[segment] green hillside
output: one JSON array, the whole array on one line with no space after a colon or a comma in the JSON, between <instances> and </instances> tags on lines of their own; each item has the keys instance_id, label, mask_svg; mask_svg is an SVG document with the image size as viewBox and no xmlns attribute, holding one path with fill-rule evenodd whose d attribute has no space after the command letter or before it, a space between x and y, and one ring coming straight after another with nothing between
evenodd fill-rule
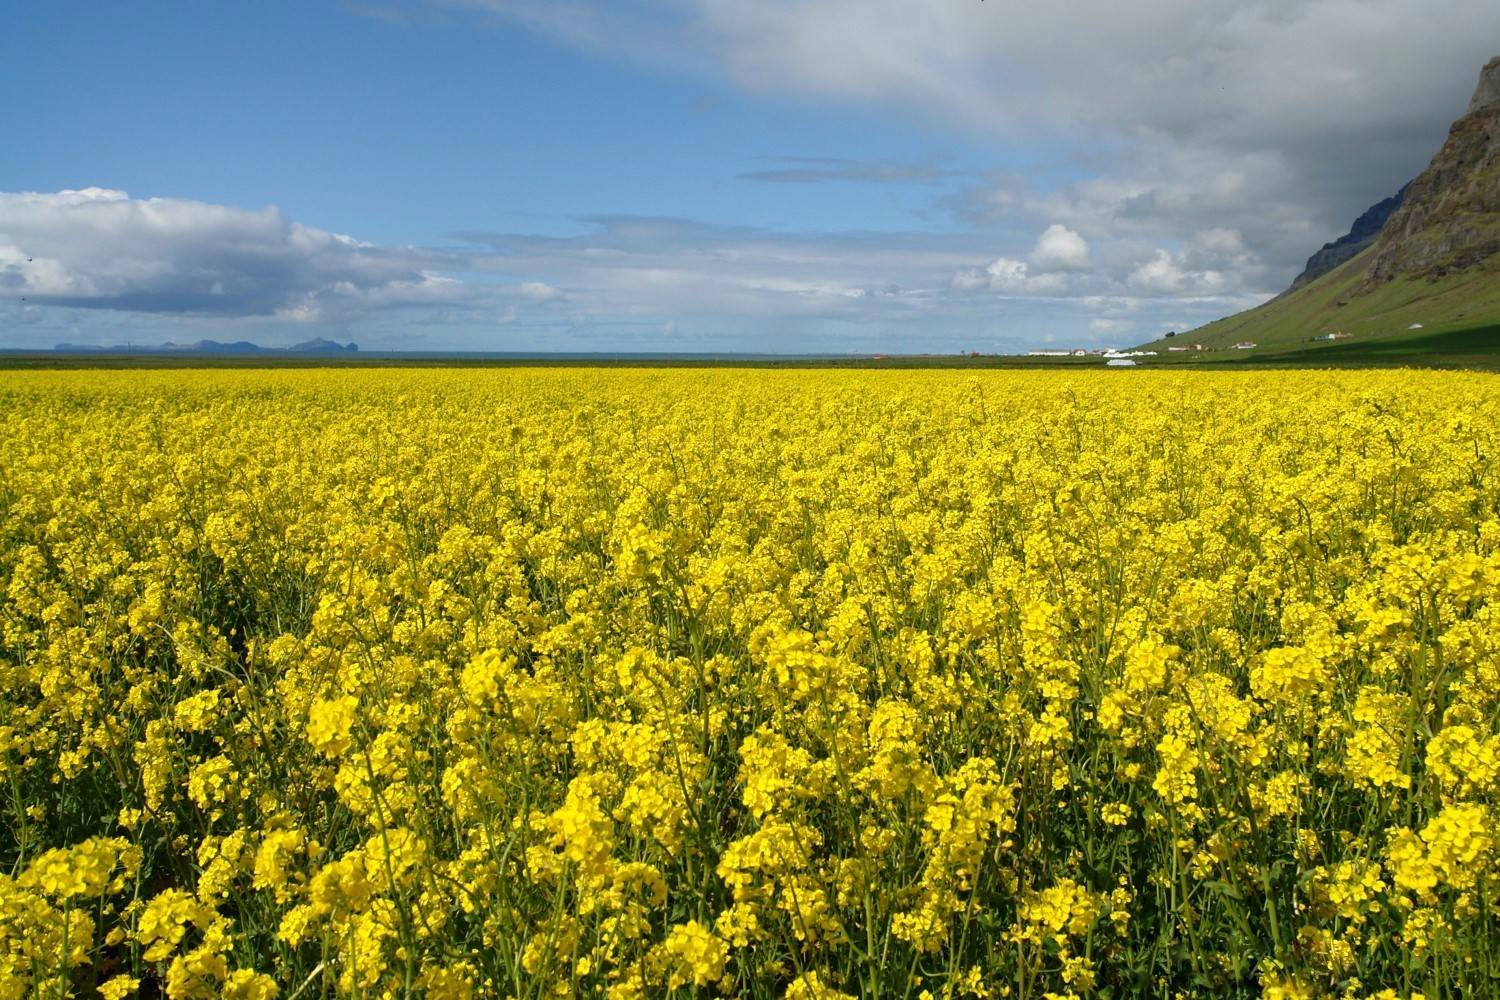
<instances>
[{"instance_id":1,"label":"green hillside","mask_svg":"<svg viewBox=\"0 0 1500 1000\"><path fill-rule=\"evenodd\" d=\"M1398 277L1373 289L1363 290L1373 250L1366 250L1340 267L1261 306L1215 322L1175 338L1153 342L1149 347L1159 349L1171 344L1199 343L1217 353L1239 342L1254 342L1258 348L1245 354L1283 353L1300 349L1326 350L1376 341L1420 341L1445 332L1488 327L1500 323L1500 267L1494 262L1440 278ZM1344 332L1351 337L1331 345L1314 341L1315 336Z\"/></svg>"}]
</instances>

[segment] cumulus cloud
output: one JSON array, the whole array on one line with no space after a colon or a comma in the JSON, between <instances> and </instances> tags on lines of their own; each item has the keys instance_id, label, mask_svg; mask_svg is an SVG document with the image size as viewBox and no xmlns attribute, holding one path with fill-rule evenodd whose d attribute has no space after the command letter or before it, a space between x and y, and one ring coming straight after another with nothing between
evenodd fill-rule
<instances>
[{"instance_id":1,"label":"cumulus cloud","mask_svg":"<svg viewBox=\"0 0 1500 1000\"><path fill-rule=\"evenodd\" d=\"M1143 263L1132 272L1129 279L1131 285L1143 291L1164 294L1170 294L1185 291L1190 277L1167 250L1158 250L1151 259Z\"/></svg>"},{"instance_id":2,"label":"cumulus cloud","mask_svg":"<svg viewBox=\"0 0 1500 1000\"><path fill-rule=\"evenodd\" d=\"M0 297L34 304L161 314L230 317L274 316L293 321L323 320L400 307L445 305L465 300L471 290L438 270L457 261L419 250L378 246L290 221L274 206L256 211L176 198L135 199L117 190L92 188L51 193L0 193Z\"/></svg>"},{"instance_id":3,"label":"cumulus cloud","mask_svg":"<svg viewBox=\"0 0 1500 1000\"><path fill-rule=\"evenodd\" d=\"M956 293L992 292L1012 296L1056 296L1078 291L1086 283L1076 275L1091 269L1089 244L1077 233L1058 223L1046 228L1037 239L1027 260L1005 257L996 258L984 267L962 269L952 277L949 288ZM1100 281L1108 280L1102 275Z\"/></svg>"},{"instance_id":4,"label":"cumulus cloud","mask_svg":"<svg viewBox=\"0 0 1500 1000\"><path fill-rule=\"evenodd\" d=\"M982 269L971 269L955 274L950 287L957 292L986 291L1015 296L1044 296L1061 294L1067 287L1065 276L1054 273L1035 273L1026 261L1002 257L995 260Z\"/></svg>"},{"instance_id":5,"label":"cumulus cloud","mask_svg":"<svg viewBox=\"0 0 1500 1000\"><path fill-rule=\"evenodd\" d=\"M1185 248L1176 252L1159 248L1133 268L1126 282L1135 292L1151 295L1194 297L1221 296L1246 289L1246 277L1255 273L1258 262L1238 231L1222 228L1215 228L1195 233Z\"/></svg>"},{"instance_id":6,"label":"cumulus cloud","mask_svg":"<svg viewBox=\"0 0 1500 1000\"><path fill-rule=\"evenodd\" d=\"M1077 233L1059 224L1053 224L1046 229L1039 238L1031 256L1031 262L1038 270L1046 272L1061 271L1086 271L1090 265L1088 242Z\"/></svg>"}]
</instances>

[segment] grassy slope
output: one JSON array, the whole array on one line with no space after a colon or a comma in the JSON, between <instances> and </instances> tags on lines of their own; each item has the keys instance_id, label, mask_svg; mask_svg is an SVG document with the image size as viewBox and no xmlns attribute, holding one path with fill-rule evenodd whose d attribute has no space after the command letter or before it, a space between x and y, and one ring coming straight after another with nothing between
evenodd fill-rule
<instances>
[{"instance_id":1,"label":"grassy slope","mask_svg":"<svg viewBox=\"0 0 1500 1000\"><path fill-rule=\"evenodd\" d=\"M1196 342L1219 350L1241 341L1256 342L1258 349L1245 355L1278 355L1306 351L1324 357L1351 356L1372 351L1379 344L1410 354L1447 343L1439 338L1459 332L1464 354L1480 349L1500 355L1500 265L1494 262L1436 281L1402 277L1363 295L1354 293L1367 273L1369 250L1315 281L1257 307L1167 340L1153 342L1150 347ZM1354 339L1330 344L1314 344L1311 337L1337 331L1351 333ZM1412 323L1422 323L1422 330L1409 330ZM1487 331L1495 332L1493 347ZM1400 343L1415 349L1397 348Z\"/></svg>"},{"instance_id":2,"label":"grassy slope","mask_svg":"<svg viewBox=\"0 0 1500 1000\"><path fill-rule=\"evenodd\" d=\"M1344 367L1391 366L1458 367L1500 369L1500 324L1489 323L1438 331L1413 331L1395 336L1312 345L1304 344L1281 350L1247 352L1247 362L1256 365L1307 365Z\"/></svg>"}]
</instances>

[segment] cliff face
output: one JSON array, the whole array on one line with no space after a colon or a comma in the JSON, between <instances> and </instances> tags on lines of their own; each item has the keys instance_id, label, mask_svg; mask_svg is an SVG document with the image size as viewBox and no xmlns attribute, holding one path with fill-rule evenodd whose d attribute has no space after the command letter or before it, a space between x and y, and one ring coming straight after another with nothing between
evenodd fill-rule
<instances>
[{"instance_id":1,"label":"cliff face","mask_svg":"<svg viewBox=\"0 0 1500 1000\"><path fill-rule=\"evenodd\" d=\"M1473 266L1500 252L1500 57L1487 64L1467 113L1452 125L1447 141L1427 169L1408 186L1401 207L1391 215L1376 242L1365 287L1372 288L1399 276L1438 278Z\"/></svg>"},{"instance_id":2,"label":"cliff face","mask_svg":"<svg viewBox=\"0 0 1500 1000\"><path fill-rule=\"evenodd\" d=\"M1480 81L1466 113L1470 114L1500 104L1500 57L1494 57L1481 72Z\"/></svg>"},{"instance_id":3,"label":"cliff face","mask_svg":"<svg viewBox=\"0 0 1500 1000\"><path fill-rule=\"evenodd\" d=\"M1333 270L1368 247L1376 240L1387 221L1401 205L1407 188L1403 187L1397 194L1378 203L1369 209L1356 220L1349 233L1332 242L1326 244L1308 259L1305 270L1295 279L1290 287L1296 289Z\"/></svg>"}]
</instances>

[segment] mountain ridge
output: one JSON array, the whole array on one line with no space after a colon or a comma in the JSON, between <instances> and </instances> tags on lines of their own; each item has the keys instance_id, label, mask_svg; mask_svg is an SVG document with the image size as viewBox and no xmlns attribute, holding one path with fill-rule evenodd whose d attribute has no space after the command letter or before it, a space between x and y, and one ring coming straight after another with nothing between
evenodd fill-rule
<instances>
[{"instance_id":1,"label":"mountain ridge","mask_svg":"<svg viewBox=\"0 0 1500 1000\"><path fill-rule=\"evenodd\" d=\"M1359 216L1346 234L1326 244L1310 257L1303 272L1294 279L1288 291L1296 289L1329 272L1360 253L1374 242L1391 216L1399 209L1410 186L1410 181L1395 194L1377 203Z\"/></svg>"}]
</instances>

